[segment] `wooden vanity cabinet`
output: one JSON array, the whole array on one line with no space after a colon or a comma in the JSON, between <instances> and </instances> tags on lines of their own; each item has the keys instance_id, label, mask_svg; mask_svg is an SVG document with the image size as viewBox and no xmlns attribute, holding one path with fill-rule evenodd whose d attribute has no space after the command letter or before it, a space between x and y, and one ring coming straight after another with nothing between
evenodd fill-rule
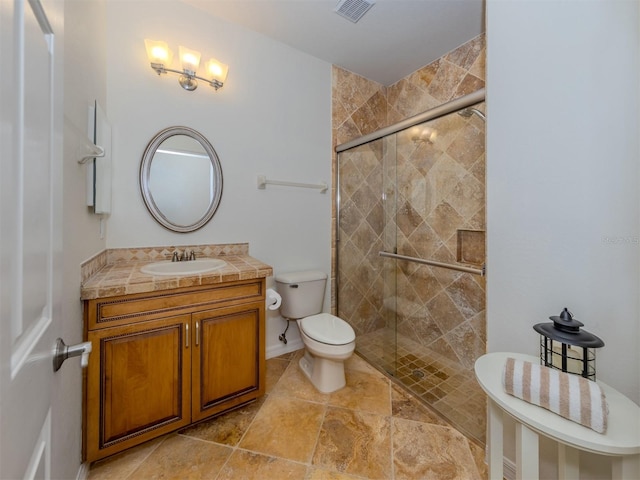
<instances>
[{"instance_id":1,"label":"wooden vanity cabinet","mask_svg":"<svg viewBox=\"0 0 640 480\"><path fill-rule=\"evenodd\" d=\"M245 402L256 397L255 392L264 392L261 370L265 363L256 361L256 353L260 351L260 345L265 343L255 334L262 331L260 310L248 309L245 304L228 308L224 308L194 313L192 319L195 329L195 347L192 353L192 399L191 415L192 421L197 421ZM262 313L264 312L264 302L261 303Z\"/></svg>"},{"instance_id":2,"label":"wooden vanity cabinet","mask_svg":"<svg viewBox=\"0 0 640 480\"><path fill-rule=\"evenodd\" d=\"M265 279L243 281L89 300L85 301L86 337L93 349L85 377L85 409L84 448L86 460L92 462L250 401L264 394L264 303Z\"/></svg>"},{"instance_id":3,"label":"wooden vanity cabinet","mask_svg":"<svg viewBox=\"0 0 640 480\"><path fill-rule=\"evenodd\" d=\"M188 314L95 331L90 331L87 339L91 341L93 349L88 368L86 383L86 447L87 459L91 461L135 445L141 442L190 424L191 357L189 351L182 347L185 340L185 327L191 320Z\"/></svg>"}]
</instances>

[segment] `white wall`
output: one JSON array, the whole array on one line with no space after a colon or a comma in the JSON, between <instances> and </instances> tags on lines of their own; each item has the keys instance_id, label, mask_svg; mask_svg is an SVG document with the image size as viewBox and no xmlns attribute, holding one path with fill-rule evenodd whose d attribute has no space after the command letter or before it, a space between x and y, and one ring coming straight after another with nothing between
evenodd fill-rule
<instances>
[{"instance_id":1,"label":"white wall","mask_svg":"<svg viewBox=\"0 0 640 480\"><path fill-rule=\"evenodd\" d=\"M106 240L100 238L100 218L92 213L85 203L85 167L77 164L77 156L82 144L79 136L87 134L88 118L88 107L96 100L104 106L106 102L106 38L105 5L103 0L88 2L81 0L66 0L64 4L65 35L64 50L64 101L65 123L63 171L63 295L61 331L55 332L68 344L80 343L83 338L83 321L80 297L80 263L106 248ZM66 362L56 375L53 394L53 433L52 478L76 478L81 461L82 395L82 372L78 360Z\"/></svg>"},{"instance_id":2,"label":"white wall","mask_svg":"<svg viewBox=\"0 0 640 480\"><path fill-rule=\"evenodd\" d=\"M109 2L107 7L108 63L107 81L108 91L107 115L112 123L113 159L113 208L108 223L107 244L109 248L167 245L249 242L251 255L274 267L274 273L304 269L330 270L330 237L331 197L314 190L280 187L257 190L256 175L263 174L269 178L302 182L331 181L331 65L240 27L206 15L194 8L175 1L142 2ZM209 139L220 158L224 179L223 194L219 209L209 224L191 234L176 234L165 229L153 220L144 206L138 184L139 164L145 148L155 134L166 127L179 125L191 127ZM144 38L167 41L176 56L179 44L201 51L203 60L214 57L229 65L229 74L224 87L217 92L202 83L195 92L184 91L178 84L176 74L157 76L149 66L144 46ZM270 313L267 326L267 347L269 351L282 345L277 341L285 322L276 314ZM293 327L290 339L295 340L297 332ZM328 294L324 305L328 311Z\"/></svg>"},{"instance_id":3,"label":"white wall","mask_svg":"<svg viewBox=\"0 0 640 480\"><path fill-rule=\"evenodd\" d=\"M597 377L640 403L640 334L639 327L640 257L639 145L640 25L639 4L635 1L562 2L487 0L487 161L488 299L487 314L489 351L513 351L538 355L538 336L531 327L568 307L589 331L601 337L606 345L597 354Z\"/></svg>"}]
</instances>

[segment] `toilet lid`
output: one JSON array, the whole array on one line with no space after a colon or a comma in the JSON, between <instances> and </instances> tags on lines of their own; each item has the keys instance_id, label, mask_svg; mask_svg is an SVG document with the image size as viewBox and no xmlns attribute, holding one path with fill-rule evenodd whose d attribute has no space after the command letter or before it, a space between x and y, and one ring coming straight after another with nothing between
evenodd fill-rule
<instances>
[{"instance_id":1,"label":"toilet lid","mask_svg":"<svg viewBox=\"0 0 640 480\"><path fill-rule=\"evenodd\" d=\"M303 318L300 322L301 327L305 334L314 340L323 343L331 345L344 345L355 341L355 333L352 327L346 322L338 317L325 313L319 314Z\"/></svg>"}]
</instances>

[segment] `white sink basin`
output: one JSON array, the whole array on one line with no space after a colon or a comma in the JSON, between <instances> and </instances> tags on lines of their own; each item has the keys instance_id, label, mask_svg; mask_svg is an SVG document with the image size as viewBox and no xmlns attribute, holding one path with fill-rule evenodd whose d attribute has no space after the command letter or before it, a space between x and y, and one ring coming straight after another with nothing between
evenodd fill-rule
<instances>
[{"instance_id":1,"label":"white sink basin","mask_svg":"<svg viewBox=\"0 0 640 480\"><path fill-rule=\"evenodd\" d=\"M194 260L174 262L166 261L157 262L145 265L141 269L142 273L158 276L170 276L195 275L209 272L220 268L227 264L225 261L220 259L204 258Z\"/></svg>"}]
</instances>

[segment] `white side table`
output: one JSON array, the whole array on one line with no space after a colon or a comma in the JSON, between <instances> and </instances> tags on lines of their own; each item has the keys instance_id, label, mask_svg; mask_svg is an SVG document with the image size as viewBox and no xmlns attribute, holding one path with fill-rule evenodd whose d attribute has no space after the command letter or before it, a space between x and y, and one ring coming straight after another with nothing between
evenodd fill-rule
<instances>
[{"instance_id":1,"label":"white side table","mask_svg":"<svg viewBox=\"0 0 640 480\"><path fill-rule=\"evenodd\" d=\"M602 434L564 418L552 412L505 393L502 383L502 373L507 357L539 364L539 358L516 353L498 352L484 355L475 362L475 372L477 380L489 398L489 429L487 443L489 450L489 479L503 479L503 412L507 413L516 420L516 478L529 480L539 478L538 463L538 435L541 434L558 442L558 460L559 476L561 480L579 478L579 450L612 456L612 476L614 480L640 480L640 407L625 396L602 382L597 382L605 393L609 409L607 433Z\"/></svg>"}]
</instances>

